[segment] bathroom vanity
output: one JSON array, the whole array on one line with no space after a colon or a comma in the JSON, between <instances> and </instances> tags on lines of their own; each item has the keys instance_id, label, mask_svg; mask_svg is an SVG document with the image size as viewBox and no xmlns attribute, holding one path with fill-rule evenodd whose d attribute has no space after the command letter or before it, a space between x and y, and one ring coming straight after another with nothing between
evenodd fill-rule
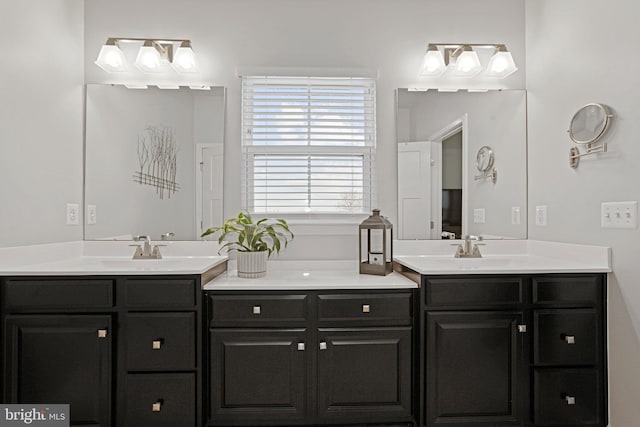
<instances>
[{"instance_id":1,"label":"bathroom vanity","mask_svg":"<svg viewBox=\"0 0 640 427\"><path fill-rule=\"evenodd\" d=\"M571 248L525 241L491 243L480 260L454 260L450 254L398 244L394 274L386 276L359 275L353 261L307 262L271 261L266 279L238 279L223 257L168 257L155 263L83 254L33 265L2 265L0 284L2 327L2 401L6 403L72 403L72 425L121 426L389 425L460 426L607 426L606 328L606 271L610 271L608 249ZM568 259L567 254L580 254L580 261Z\"/></svg>"}]
</instances>

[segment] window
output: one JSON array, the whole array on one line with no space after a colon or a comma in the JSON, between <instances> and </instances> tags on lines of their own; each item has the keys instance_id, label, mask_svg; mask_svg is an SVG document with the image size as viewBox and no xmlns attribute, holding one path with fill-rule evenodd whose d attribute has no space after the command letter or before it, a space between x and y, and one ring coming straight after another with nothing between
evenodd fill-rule
<instances>
[{"instance_id":1,"label":"window","mask_svg":"<svg viewBox=\"0 0 640 427\"><path fill-rule=\"evenodd\" d=\"M332 214L369 212L374 204L375 102L375 83L372 79L350 78L304 78L242 77L242 89L243 203L245 208L252 212L267 214Z\"/></svg>"}]
</instances>

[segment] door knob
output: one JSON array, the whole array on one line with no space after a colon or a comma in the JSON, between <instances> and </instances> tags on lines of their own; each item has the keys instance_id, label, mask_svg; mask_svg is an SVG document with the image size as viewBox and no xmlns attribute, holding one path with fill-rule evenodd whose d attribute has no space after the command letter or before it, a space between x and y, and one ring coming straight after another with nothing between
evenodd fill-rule
<instances>
[{"instance_id":1,"label":"door knob","mask_svg":"<svg viewBox=\"0 0 640 427\"><path fill-rule=\"evenodd\" d=\"M320 342L319 346L320 350L326 350L327 348L327 343L325 342Z\"/></svg>"},{"instance_id":2,"label":"door knob","mask_svg":"<svg viewBox=\"0 0 640 427\"><path fill-rule=\"evenodd\" d=\"M304 351L305 349L305 343L303 342L301 342L297 344L297 350L300 351Z\"/></svg>"},{"instance_id":3,"label":"door knob","mask_svg":"<svg viewBox=\"0 0 640 427\"><path fill-rule=\"evenodd\" d=\"M564 397L567 404L568 405L574 405L576 404L576 400L574 396L570 396L568 395Z\"/></svg>"},{"instance_id":4,"label":"door knob","mask_svg":"<svg viewBox=\"0 0 640 427\"><path fill-rule=\"evenodd\" d=\"M97 332L98 339L99 338L106 338L108 334L108 333L107 329L99 329Z\"/></svg>"},{"instance_id":5,"label":"door knob","mask_svg":"<svg viewBox=\"0 0 640 427\"><path fill-rule=\"evenodd\" d=\"M160 412L161 410L162 405L162 401L160 399L152 404L152 412Z\"/></svg>"},{"instance_id":6,"label":"door knob","mask_svg":"<svg viewBox=\"0 0 640 427\"><path fill-rule=\"evenodd\" d=\"M362 312L365 313L370 313L370 305L368 304L363 304L362 307Z\"/></svg>"},{"instance_id":7,"label":"door knob","mask_svg":"<svg viewBox=\"0 0 640 427\"><path fill-rule=\"evenodd\" d=\"M255 306L253 306L253 314L258 315L256 314L261 314L261 306L257 305Z\"/></svg>"},{"instance_id":8,"label":"door knob","mask_svg":"<svg viewBox=\"0 0 640 427\"><path fill-rule=\"evenodd\" d=\"M162 339L157 339L152 342L152 348L153 350L157 350L161 349L163 341Z\"/></svg>"},{"instance_id":9,"label":"door knob","mask_svg":"<svg viewBox=\"0 0 640 427\"><path fill-rule=\"evenodd\" d=\"M567 335L564 338L567 344L575 344L575 336Z\"/></svg>"}]
</instances>

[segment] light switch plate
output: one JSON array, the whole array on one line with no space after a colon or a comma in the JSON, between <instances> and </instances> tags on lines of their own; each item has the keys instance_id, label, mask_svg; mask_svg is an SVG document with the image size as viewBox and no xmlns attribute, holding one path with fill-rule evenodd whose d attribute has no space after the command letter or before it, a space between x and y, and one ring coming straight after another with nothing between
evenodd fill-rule
<instances>
[{"instance_id":1,"label":"light switch plate","mask_svg":"<svg viewBox=\"0 0 640 427\"><path fill-rule=\"evenodd\" d=\"M473 210L474 214L473 221L475 223L485 223L485 209L483 208L478 208Z\"/></svg>"},{"instance_id":2,"label":"light switch plate","mask_svg":"<svg viewBox=\"0 0 640 427\"><path fill-rule=\"evenodd\" d=\"M66 225L79 225L79 204L73 203L67 203L66 206Z\"/></svg>"},{"instance_id":3,"label":"light switch plate","mask_svg":"<svg viewBox=\"0 0 640 427\"><path fill-rule=\"evenodd\" d=\"M512 207L511 210L511 224L514 225L519 225L521 224L521 220L520 207Z\"/></svg>"},{"instance_id":4,"label":"light switch plate","mask_svg":"<svg viewBox=\"0 0 640 427\"><path fill-rule=\"evenodd\" d=\"M96 205L87 205L87 224L90 225L95 225L97 222L97 209Z\"/></svg>"},{"instance_id":5,"label":"light switch plate","mask_svg":"<svg viewBox=\"0 0 640 427\"><path fill-rule=\"evenodd\" d=\"M536 206L536 211L535 212L536 218L535 222L537 227L538 226L547 226L547 206L545 205L539 205L541 206Z\"/></svg>"},{"instance_id":6,"label":"light switch plate","mask_svg":"<svg viewBox=\"0 0 640 427\"><path fill-rule=\"evenodd\" d=\"M637 228L637 201L628 201L626 202L603 202L601 205L601 228L614 228L633 229Z\"/></svg>"}]
</instances>

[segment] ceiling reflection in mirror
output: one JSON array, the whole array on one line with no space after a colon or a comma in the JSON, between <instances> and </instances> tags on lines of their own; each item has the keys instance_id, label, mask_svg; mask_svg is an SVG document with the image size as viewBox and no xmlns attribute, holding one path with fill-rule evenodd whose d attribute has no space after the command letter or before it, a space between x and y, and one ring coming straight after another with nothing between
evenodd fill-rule
<instances>
[{"instance_id":1,"label":"ceiling reflection in mirror","mask_svg":"<svg viewBox=\"0 0 640 427\"><path fill-rule=\"evenodd\" d=\"M165 90L155 88L132 90L120 85L87 85L86 98L85 177L85 215L84 236L85 240L106 239L129 239L137 235L148 235L153 239L196 240L204 229L222 223L223 175L223 154L226 92L224 88L212 88L208 91L187 89Z\"/></svg>"},{"instance_id":2,"label":"ceiling reflection in mirror","mask_svg":"<svg viewBox=\"0 0 640 427\"><path fill-rule=\"evenodd\" d=\"M425 239L460 238L465 235L479 235L486 239L521 239L527 237L527 151L526 128L526 92L522 90L507 90L480 92L466 92L411 91L407 89L397 89L396 122L398 149L398 239ZM494 154L490 173L479 173L476 166L478 151L484 146Z\"/></svg>"}]
</instances>

